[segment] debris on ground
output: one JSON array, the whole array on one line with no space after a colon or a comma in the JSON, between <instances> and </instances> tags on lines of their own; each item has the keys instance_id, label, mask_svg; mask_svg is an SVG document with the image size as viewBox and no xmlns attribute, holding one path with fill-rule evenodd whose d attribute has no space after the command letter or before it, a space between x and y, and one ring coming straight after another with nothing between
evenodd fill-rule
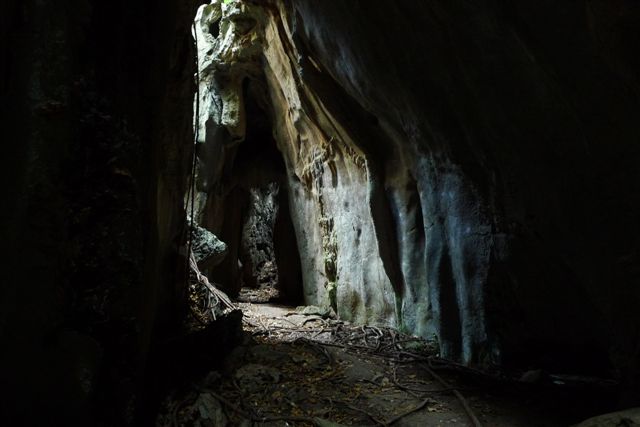
<instances>
[{"instance_id":1,"label":"debris on ground","mask_svg":"<svg viewBox=\"0 0 640 427\"><path fill-rule=\"evenodd\" d=\"M481 372L439 358L437 343L400 333L394 328L378 326L359 326L337 319L331 310L311 306L298 308L240 302L235 305L243 311L244 343L234 349L221 366L167 397L157 421L157 426L199 426L204 427L247 426L401 426L475 426L516 427L564 426L571 424L557 415L562 404L547 388L541 388L516 395L519 386L501 392L496 382L469 381L474 377L481 378ZM543 387L522 381L528 387Z\"/></svg>"},{"instance_id":2,"label":"debris on ground","mask_svg":"<svg viewBox=\"0 0 640 427\"><path fill-rule=\"evenodd\" d=\"M437 395L450 393L453 387L439 379L425 379L416 364L435 354L435 344L401 334L391 328L351 325L347 322L332 319L333 313L316 307L299 308L295 311L274 307L257 314L252 304L238 303L244 312L244 327L250 334L249 341L232 352L222 374L210 374L194 385L193 389L181 396L172 396L167 400L164 413L158 420L158 425L177 426L285 425L316 426L361 425L418 425L415 416L450 424L458 420L461 415L447 411L453 399L439 399ZM471 418L477 416L469 409Z\"/></svg>"}]
</instances>

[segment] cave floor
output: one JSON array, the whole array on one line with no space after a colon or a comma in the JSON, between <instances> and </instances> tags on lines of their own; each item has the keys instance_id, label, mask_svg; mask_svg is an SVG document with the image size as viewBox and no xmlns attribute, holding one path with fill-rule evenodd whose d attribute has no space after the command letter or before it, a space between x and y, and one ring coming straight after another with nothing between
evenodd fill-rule
<instances>
[{"instance_id":1,"label":"cave floor","mask_svg":"<svg viewBox=\"0 0 640 427\"><path fill-rule=\"evenodd\" d=\"M158 426L311 426L332 427L345 425L366 426L374 425L415 426L564 426L580 421L586 401L538 386L526 385L506 385L437 358L437 349L434 343L401 334L391 328L354 326L332 318L331 314L316 307L291 307L240 302L239 307L243 310L244 342L232 351L220 369L204 375L185 389L173 393L166 401L157 422Z\"/></svg>"},{"instance_id":2,"label":"cave floor","mask_svg":"<svg viewBox=\"0 0 640 427\"><path fill-rule=\"evenodd\" d=\"M268 284L255 288L243 287L240 292L237 298L237 301L244 303L264 304L277 302L280 297L280 293L275 284Z\"/></svg>"}]
</instances>

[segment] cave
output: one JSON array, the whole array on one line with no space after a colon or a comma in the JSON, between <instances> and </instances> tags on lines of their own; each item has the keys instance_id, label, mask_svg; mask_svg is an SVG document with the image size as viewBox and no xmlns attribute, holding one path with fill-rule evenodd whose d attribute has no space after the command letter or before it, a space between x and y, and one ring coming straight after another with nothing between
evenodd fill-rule
<instances>
[{"instance_id":1,"label":"cave","mask_svg":"<svg viewBox=\"0 0 640 427\"><path fill-rule=\"evenodd\" d=\"M615 426L640 424L640 85L640 6L636 0L512 1L187 0L104 2L93 0L9 0L0 4L0 122L3 136L1 236L4 245L0 294L0 424L22 426L334 426L357 425Z\"/></svg>"}]
</instances>

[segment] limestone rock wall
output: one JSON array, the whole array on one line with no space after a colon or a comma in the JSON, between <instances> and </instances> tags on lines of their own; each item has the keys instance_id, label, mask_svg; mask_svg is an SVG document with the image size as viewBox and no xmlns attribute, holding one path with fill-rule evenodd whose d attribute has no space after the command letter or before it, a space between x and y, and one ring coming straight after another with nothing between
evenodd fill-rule
<instances>
[{"instance_id":1,"label":"limestone rock wall","mask_svg":"<svg viewBox=\"0 0 640 427\"><path fill-rule=\"evenodd\" d=\"M610 374L610 369L627 378L638 372L638 266L639 173L637 168L640 107L637 62L630 46L638 37L640 13L635 2L578 1L567 4L521 0L509 5L492 2L358 2L300 0L263 2L212 2L221 30L217 46L227 52L213 59L221 71L213 80L221 84L218 125L209 132L240 140L246 122L240 80L248 79L264 89L251 93L270 109L274 135L287 167L290 204L302 265L305 298L308 303L334 306L341 316L354 321L391 324L423 336L437 335L444 357L482 365L513 363ZM233 30L237 18L242 26Z\"/></svg>"},{"instance_id":2,"label":"limestone rock wall","mask_svg":"<svg viewBox=\"0 0 640 427\"><path fill-rule=\"evenodd\" d=\"M640 178L635 162L639 159L637 119L640 115L637 62L627 47L630 40L638 40L639 5L629 1L611 3L584 1L565 4L519 1L512 4L452 2L447 3L398 1L393 3L323 2L293 1L299 38L307 50L302 56L311 56L360 108L375 118L381 145L389 146L382 167L385 196L393 214L390 226L396 230L404 290L403 318L423 323L424 315L413 316L428 294L432 320L445 354L467 362L520 361L561 364L567 369L591 369L611 359L626 379L637 370L639 316L634 308L638 302L638 229L633 219L640 210L637 190Z\"/></svg>"},{"instance_id":3,"label":"limestone rock wall","mask_svg":"<svg viewBox=\"0 0 640 427\"><path fill-rule=\"evenodd\" d=\"M203 147L214 142L220 133L234 135L237 141L243 140L249 117L245 112L245 96L257 97L268 111L272 120L273 135L284 158L288 175L286 180L290 209L301 259L305 301L311 304L334 306L344 317L363 322L395 324L395 297L378 254L378 243L370 213L366 159L352 141L352 136L337 123L312 92L306 90L300 74L299 64L290 61L298 54L281 14L288 13L283 9L264 7L252 2L215 2L203 7L196 20L196 27L210 32L196 37L205 41L199 50L203 56L201 60L201 102L218 97L224 100L210 109L203 108L199 121ZM219 183L215 192L203 187L198 210L214 224L216 215L210 207L217 194L225 192L223 165L210 181ZM219 90L222 84L247 79L260 88L252 93L246 93L238 83L232 87L233 93ZM200 174L210 176L206 154L202 154ZM212 39L212 20L221 31ZM233 158L217 156L218 161L228 164Z\"/></svg>"}]
</instances>

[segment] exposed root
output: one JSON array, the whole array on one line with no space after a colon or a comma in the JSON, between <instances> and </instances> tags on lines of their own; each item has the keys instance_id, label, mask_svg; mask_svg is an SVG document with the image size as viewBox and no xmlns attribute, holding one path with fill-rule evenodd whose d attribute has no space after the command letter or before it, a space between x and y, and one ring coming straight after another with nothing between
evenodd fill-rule
<instances>
[{"instance_id":1,"label":"exposed root","mask_svg":"<svg viewBox=\"0 0 640 427\"><path fill-rule=\"evenodd\" d=\"M216 320L219 313L224 313L225 310L237 310L237 306L233 303L225 293L217 288L209 282L208 278L200 272L193 252L191 250L189 260L191 274L190 295L190 309L194 318L204 325Z\"/></svg>"}]
</instances>

